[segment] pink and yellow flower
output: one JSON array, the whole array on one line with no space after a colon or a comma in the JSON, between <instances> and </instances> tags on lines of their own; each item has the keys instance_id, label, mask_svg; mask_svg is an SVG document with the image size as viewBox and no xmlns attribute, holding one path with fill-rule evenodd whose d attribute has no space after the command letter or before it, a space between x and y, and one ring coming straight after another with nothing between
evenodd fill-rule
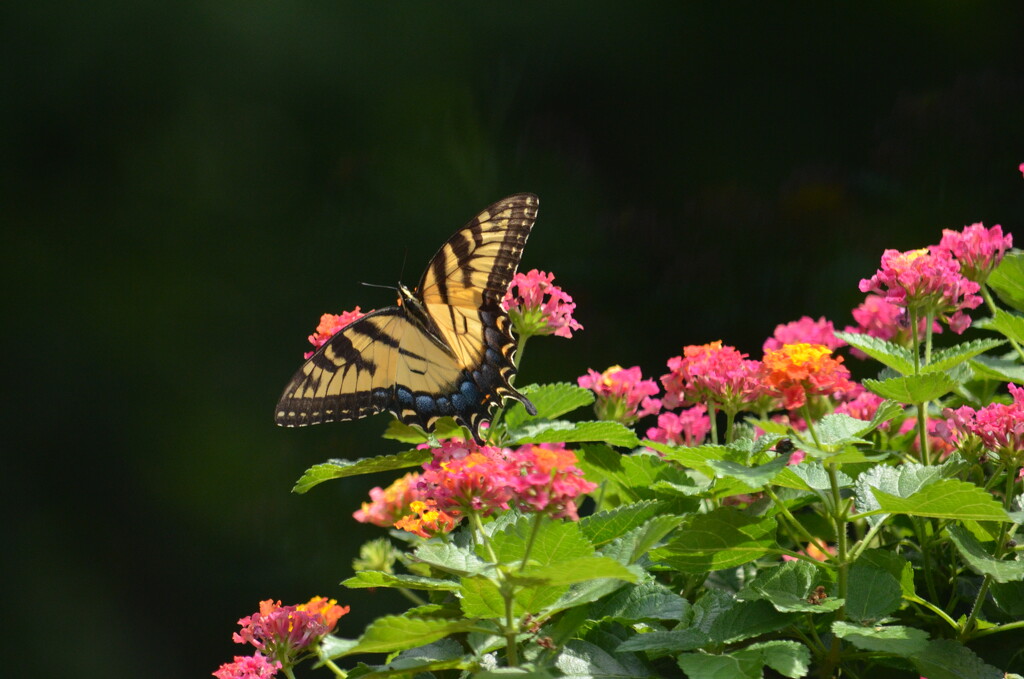
<instances>
[{"instance_id":1,"label":"pink and yellow flower","mask_svg":"<svg viewBox=\"0 0 1024 679\"><path fill-rule=\"evenodd\" d=\"M863 302L851 312L858 326L846 326L845 331L865 334L895 343L908 348L912 342L911 328L906 308L890 303L882 295L868 294ZM918 336L923 338L927 320L923 318L919 320ZM866 354L855 348L851 348L851 354L859 358L866 358ZM941 334L942 330L938 322L933 321L932 332Z\"/></svg>"},{"instance_id":2,"label":"pink and yellow flower","mask_svg":"<svg viewBox=\"0 0 1024 679\"><path fill-rule=\"evenodd\" d=\"M760 376L761 365L758 361L748 360L746 355L730 346L723 346L721 340L704 345L693 345L684 347L683 356L670 358L667 363L671 371L660 378L666 392L662 405L671 410L682 404L711 404L728 413L736 414L743 406L756 400L763 392Z\"/></svg>"},{"instance_id":3,"label":"pink and yellow flower","mask_svg":"<svg viewBox=\"0 0 1024 679\"><path fill-rule=\"evenodd\" d=\"M517 333L522 337L528 337L536 335L554 335L567 338L572 338L572 331L584 329L572 316L576 306L571 297L558 286L553 284L554 274L548 273L534 269L525 274L517 273L513 278L501 303L501 308L508 312Z\"/></svg>"},{"instance_id":4,"label":"pink and yellow flower","mask_svg":"<svg viewBox=\"0 0 1024 679\"><path fill-rule=\"evenodd\" d=\"M338 606L336 600L313 596L306 604L282 606L280 601L266 600L260 602L259 611L238 621L242 629L231 637L237 643L249 643L262 654L290 667L334 628L339 618L349 612L349 607Z\"/></svg>"},{"instance_id":5,"label":"pink and yellow flower","mask_svg":"<svg viewBox=\"0 0 1024 679\"><path fill-rule=\"evenodd\" d=\"M962 274L971 281L983 283L1002 260L1006 250L1012 247L1012 234L1003 235L1001 225L996 225L990 229L986 229L981 222L964 227L960 232L944 228L940 244L935 247L947 250L959 261Z\"/></svg>"},{"instance_id":6,"label":"pink and yellow flower","mask_svg":"<svg viewBox=\"0 0 1024 679\"><path fill-rule=\"evenodd\" d=\"M840 390L852 389L848 368L842 365L842 357L833 357L826 345L801 343L785 345L779 350L766 352L763 361L765 372L764 383L773 395L781 398L783 407L790 410L800 409L807 401L808 395L828 395Z\"/></svg>"},{"instance_id":7,"label":"pink and yellow flower","mask_svg":"<svg viewBox=\"0 0 1024 679\"><path fill-rule=\"evenodd\" d=\"M212 673L217 679L263 679L274 677L282 666L279 661L271 661L258 652L251 656L235 656L233 662L222 664L220 668Z\"/></svg>"},{"instance_id":8,"label":"pink and yellow flower","mask_svg":"<svg viewBox=\"0 0 1024 679\"><path fill-rule=\"evenodd\" d=\"M845 345L845 342L836 337L834 325L823 316L816 321L808 316L804 316L798 320L777 326L772 337L765 341L763 347L764 352L778 349L787 344L803 343L822 344L833 350Z\"/></svg>"},{"instance_id":9,"label":"pink and yellow flower","mask_svg":"<svg viewBox=\"0 0 1024 679\"><path fill-rule=\"evenodd\" d=\"M437 503L431 499L413 501L408 509L409 513L394 522L394 527L417 535L424 538L428 538L448 533L452 531L461 519L456 511L451 514L437 508Z\"/></svg>"},{"instance_id":10,"label":"pink and yellow flower","mask_svg":"<svg viewBox=\"0 0 1024 679\"><path fill-rule=\"evenodd\" d=\"M707 414L707 408L701 404L681 410L677 413L669 412L662 412L658 417L658 426L649 428L646 433L647 438L654 442L668 443L690 447L700 445L704 440L710 431L710 419Z\"/></svg>"},{"instance_id":11,"label":"pink and yellow flower","mask_svg":"<svg viewBox=\"0 0 1024 679\"><path fill-rule=\"evenodd\" d=\"M992 403L976 411L968 406L964 406L955 410L946 409L944 413L946 420L938 430L938 434L951 443L960 447L971 434L979 438L985 449L995 454L1002 462L1018 466L1024 466L1024 389L1011 383L1008 388L1013 399L1012 404Z\"/></svg>"},{"instance_id":12,"label":"pink and yellow flower","mask_svg":"<svg viewBox=\"0 0 1024 679\"><path fill-rule=\"evenodd\" d=\"M934 317L946 321L955 333L961 334L972 322L964 310L975 308L981 304L982 298L976 294L980 289L979 284L964 277L960 271L960 266L949 250L941 248L923 249L904 252L889 249L882 254L881 267L870 279L860 280L860 291L884 294L886 301L909 310L912 315Z\"/></svg>"},{"instance_id":13,"label":"pink and yellow flower","mask_svg":"<svg viewBox=\"0 0 1024 679\"><path fill-rule=\"evenodd\" d=\"M390 527L397 521L410 513L412 503L420 499L417 488L419 473L411 472L396 480L386 489L375 487L369 491L371 501L362 503L361 509L356 511L353 516L358 522L371 524L383 527Z\"/></svg>"},{"instance_id":14,"label":"pink and yellow flower","mask_svg":"<svg viewBox=\"0 0 1024 679\"><path fill-rule=\"evenodd\" d=\"M308 337L308 341L313 345L314 350L303 354L306 359L310 358L315 352L335 335L340 330L366 315L357 305L354 310L343 312L339 315L326 313L321 316L320 322L313 334Z\"/></svg>"},{"instance_id":15,"label":"pink and yellow flower","mask_svg":"<svg viewBox=\"0 0 1024 679\"><path fill-rule=\"evenodd\" d=\"M596 489L597 484L584 480L582 471L576 467L577 459L574 452L565 448L563 443L553 444L529 444L519 447L509 461L518 468L518 474L513 477L513 488L515 492L515 503L522 511L544 513L553 518L567 518L578 521L577 502L579 497Z\"/></svg>"},{"instance_id":16,"label":"pink and yellow flower","mask_svg":"<svg viewBox=\"0 0 1024 679\"><path fill-rule=\"evenodd\" d=\"M641 369L637 366L625 369L617 365L606 369L602 374L588 368L588 375L580 376L577 381L580 387L592 390L596 396L595 411L599 419L616 421L626 424L631 424L641 417L657 413L661 406L661 401L651 398L658 393L659 389L653 379L642 379Z\"/></svg>"}]
</instances>

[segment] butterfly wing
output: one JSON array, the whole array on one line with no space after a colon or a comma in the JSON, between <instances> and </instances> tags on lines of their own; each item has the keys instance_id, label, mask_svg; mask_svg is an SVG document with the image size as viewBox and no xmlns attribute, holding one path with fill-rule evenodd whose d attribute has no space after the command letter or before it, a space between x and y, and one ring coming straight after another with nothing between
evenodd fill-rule
<instances>
[{"instance_id":1,"label":"butterfly wing","mask_svg":"<svg viewBox=\"0 0 1024 679\"><path fill-rule=\"evenodd\" d=\"M500 303L517 268L526 242L536 218L539 201L535 195L523 193L510 196L488 207L452 236L431 260L418 287L420 300L441 339L450 347L458 365L471 376L482 396L479 409L470 419L470 429L476 432L480 419L486 416L491 407L508 397L521 401L532 414L533 405L509 384L516 371L512 359L516 345L507 313L501 309Z\"/></svg>"}]
</instances>

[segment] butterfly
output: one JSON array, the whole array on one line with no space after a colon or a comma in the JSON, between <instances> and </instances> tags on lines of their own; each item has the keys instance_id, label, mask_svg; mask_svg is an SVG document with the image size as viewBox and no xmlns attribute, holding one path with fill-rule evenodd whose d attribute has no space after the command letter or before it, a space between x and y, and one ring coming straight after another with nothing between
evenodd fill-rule
<instances>
[{"instance_id":1,"label":"butterfly","mask_svg":"<svg viewBox=\"0 0 1024 679\"><path fill-rule=\"evenodd\" d=\"M514 194L489 206L449 238L429 262L414 292L399 282L397 305L373 311L341 329L302 365L285 388L274 413L277 425L298 426L356 419L388 410L402 422L432 431L438 419L447 416L469 429L477 443L483 443L479 430L482 421L489 418L491 409L509 398L519 401L532 416L537 413L532 403L509 384L516 371L512 358L516 347L509 316L499 305L517 268L540 203L534 194Z\"/></svg>"}]
</instances>

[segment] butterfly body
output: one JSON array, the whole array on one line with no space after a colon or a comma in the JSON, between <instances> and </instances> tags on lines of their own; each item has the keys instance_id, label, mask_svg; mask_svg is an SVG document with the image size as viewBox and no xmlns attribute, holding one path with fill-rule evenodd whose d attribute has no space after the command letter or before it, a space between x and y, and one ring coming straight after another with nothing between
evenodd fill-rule
<instances>
[{"instance_id":1,"label":"butterfly body","mask_svg":"<svg viewBox=\"0 0 1024 679\"><path fill-rule=\"evenodd\" d=\"M515 345L508 314L499 306L517 267L527 238L536 216L538 201L532 194L516 194L492 205L454 234L430 261L415 292L400 284L398 305L371 312L339 331L299 369L284 391L275 411L275 421L282 426L298 426L360 418L388 409L405 424L415 424L430 432L439 418L447 416L467 427L480 442L479 424L489 417L490 410L507 397L521 401L530 413L535 410L528 400L511 386Z\"/></svg>"}]
</instances>

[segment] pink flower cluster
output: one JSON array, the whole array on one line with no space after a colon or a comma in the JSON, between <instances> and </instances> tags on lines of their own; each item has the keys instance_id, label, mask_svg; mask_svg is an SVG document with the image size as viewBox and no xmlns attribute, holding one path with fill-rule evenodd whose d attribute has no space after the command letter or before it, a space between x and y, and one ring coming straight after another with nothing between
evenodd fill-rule
<instances>
[{"instance_id":1,"label":"pink flower cluster","mask_svg":"<svg viewBox=\"0 0 1024 679\"><path fill-rule=\"evenodd\" d=\"M646 436L652 441L663 443L668 443L690 447L700 445L710 431L710 419L707 414L707 408L701 404L692 407L683 409L677 413L666 411L658 415L658 426L647 429Z\"/></svg>"},{"instance_id":2,"label":"pink flower cluster","mask_svg":"<svg viewBox=\"0 0 1024 679\"><path fill-rule=\"evenodd\" d=\"M683 356L672 357L667 362L670 372L660 378L666 392L662 402L667 409L673 409L682 404L712 403L725 412L737 413L744 405L754 402L764 391L760 380L761 362L747 359L747 355L729 346L723 346L721 340L704 345L693 345L684 347Z\"/></svg>"},{"instance_id":3,"label":"pink flower cluster","mask_svg":"<svg viewBox=\"0 0 1024 679\"><path fill-rule=\"evenodd\" d=\"M807 343L825 345L832 351L846 344L834 335L835 329L832 322L821 316L816 322L808 316L804 316L798 320L777 326L772 337L766 340L763 345L764 352L780 349L785 344Z\"/></svg>"},{"instance_id":4,"label":"pink flower cluster","mask_svg":"<svg viewBox=\"0 0 1024 679\"><path fill-rule=\"evenodd\" d=\"M422 473L407 475L385 490L377 488L370 492L372 501L354 514L357 521L397 527L424 537L449 532L469 512L487 515L514 507L527 512L543 512L555 518L577 519L577 498L596 489L596 484L586 481L576 465L576 455L562 444L527 444L515 450L449 439L433 450L433 459L424 464Z\"/></svg>"},{"instance_id":5,"label":"pink flower cluster","mask_svg":"<svg viewBox=\"0 0 1024 679\"><path fill-rule=\"evenodd\" d=\"M1012 383L1007 386L1014 401L1010 404L992 403L976 411L968 406L964 406L955 410L947 408L944 412L946 419L938 433L949 442L959 446L968 435L978 436L985 449L997 455L1001 461L1008 462L1020 466L1024 466L1024 393L1024 389Z\"/></svg>"},{"instance_id":6,"label":"pink flower cluster","mask_svg":"<svg viewBox=\"0 0 1024 679\"><path fill-rule=\"evenodd\" d=\"M653 379L643 379L641 369L637 366L626 368L613 366L600 373L588 368L588 374L579 377L577 381L580 387L592 390L596 396L595 411L599 419L616 421L626 424L631 424L641 417L657 413L661 406L661 402L653 397L660 391Z\"/></svg>"},{"instance_id":7,"label":"pink flower cluster","mask_svg":"<svg viewBox=\"0 0 1024 679\"><path fill-rule=\"evenodd\" d=\"M1012 248L1012 235L1003 233L1000 225L987 229L980 222L965 227L962 231L944 229L941 241L937 248L949 251L959 262L963 275L970 280L982 284L1001 261L1007 249Z\"/></svg>"},{"instance_id":8,"label":"pink flower cluster","mask_svg":"<svg viewBox=\"0 0 1024 679\"><path fill-rule=\"evenodd\" d=\"M864 302L853 310L852 314L858 326L846 326L845 331L864 334L909 347L913 340L906 308L890 303L881 295L867 294ZM923 337L927 319L919 319L918 336ZM853 347L851 354L859 358L867 358L866 354ZM941 333L942 329L937 321L932 321L932 333Z\"/></svg>"},{"instance_id":9,"label":"pink flower cluster","mask_svg":"<svg viewBox=\"0 0 1024 679\"><path fill-rule=\"evenodd\" d=\"M502 309L508 312L516 330L521 336L528 337L536 335L554 335L566 338L572 338L572 331L584 329L572 316L576 306L571 297L558 286L553 284L554 274L548 273L534 269L525 274L517 273L513 278L501 303Z\"/></svg>"},{"instance_id":10,"label":"pink flower cluster","mask_svg":"<svg viewBox=\"0 0 1024 679\"><path fill-rule=\"evenodd\" d=\"M225 663L217 670L212 673L217 679L263 679L275 676L282 665L279 661L271 661L258 652L251 656L235 656L233 663Z\"/></svg>"},{"instance_id":11,"label":"pink flower cluster","mask_svg":"<svg viewBox=\"0 0 1024 679\"><path fill-rule=\"evenodd\" d=\"M335 335L340 330L366 315L357 305L353 311L345 311L338 315L326 313L321 316L320 322L313 334L308 337L308 341L313 345L314 350L303 354L306 359L310 358L315 352Z\"/></svg>"},{"instance_id":12,"label":"pink flower cluster","mask_svg":"<svg viewBox=\"0 0 1024 679\"><path fill-rule=\"evenodd\" d=\"M976 308L982 303L982 298L976 294L980 289L979 284L964 277L960 271L960 265L947 248L935 247L903 252L891 249L884 252L881 261L881 268L869 279L861 280L859 287L862 292L882 294L889 303L906 308L913 314L930 315L944 319L955 333L960 334L972 323L964 310Z\"/></svg>"}]
</instances>

